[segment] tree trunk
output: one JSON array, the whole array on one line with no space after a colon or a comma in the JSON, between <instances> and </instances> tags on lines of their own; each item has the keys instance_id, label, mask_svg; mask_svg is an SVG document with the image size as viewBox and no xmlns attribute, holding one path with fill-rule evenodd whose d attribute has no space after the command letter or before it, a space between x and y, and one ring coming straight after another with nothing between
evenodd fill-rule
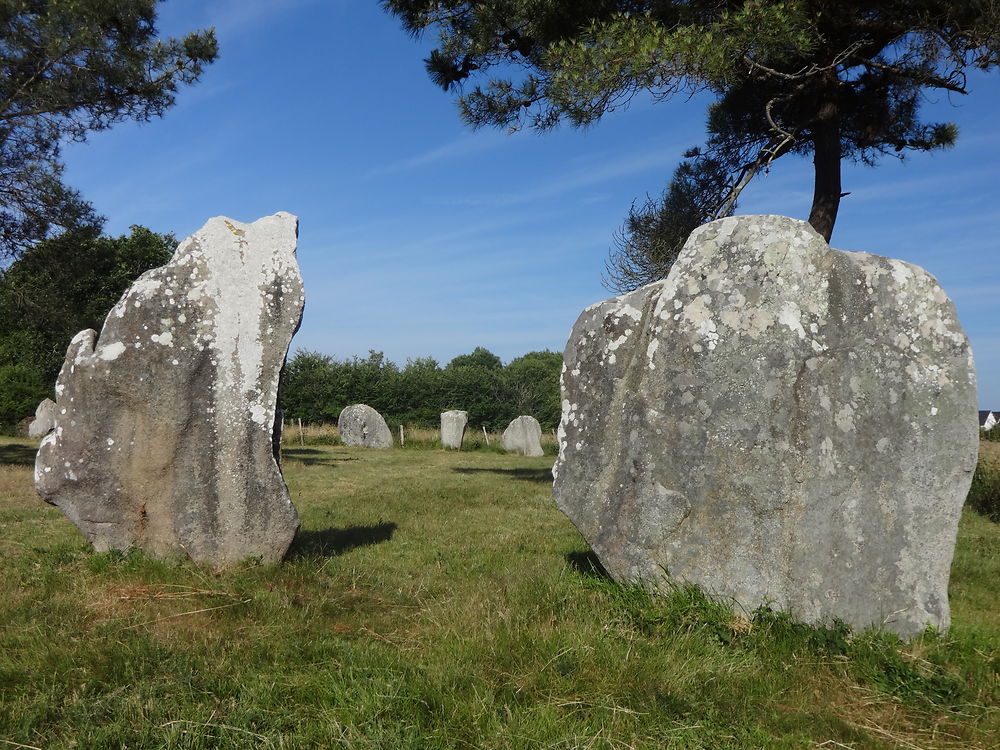
<instances>
[{"instance_id":1,"label":"tree trunk","mask_svg":"<svg viewBox=\"0 0 1000 750\"><path fill-rule=\"evenodd\" d=\"M838 110L836 104L829 102L821 107L813 132L815 177L813 203L808 221L829 243L835 225L842 193L841 176L841 147Z\"/></svg>"}]
</instances>

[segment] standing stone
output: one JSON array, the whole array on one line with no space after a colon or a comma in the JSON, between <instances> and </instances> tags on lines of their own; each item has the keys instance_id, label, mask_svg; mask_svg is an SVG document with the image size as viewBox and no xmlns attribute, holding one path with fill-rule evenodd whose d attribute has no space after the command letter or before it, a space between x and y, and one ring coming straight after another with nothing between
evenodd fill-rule
<instances>
[{"instance_id":1,"label":"standing stone","mask_svg":"<svg viewBox=\"0 0 1000 750\"><path fill-rule=\"evenodd\" d=\"M504 432L501 439L501 447L507 451L519 453L526 456L544 456L540 443L541 429L539 422L532 416L519 416L510 423Z\"/></svg>"},{"instance_id":2,"label":"standing stone","mask_svg":"<svg viewBox=\"0 0 1000 750\"><path fill-rule=\"evenodd\" d=\"M338 420L338 428L343 445L382 449L391 448L393 444L392 435L383 417L373 408L364 404L357 404L343 408Z\"/></svg>"},{"instance_id":3,"label":"standing stone","mask_svg":"<svg viewBox=\"0 0 1000 750\"><path fill-rule=\"evenodd\" d=\"M42 499L61 508L98 551L140 547L156 557L187 557L217 568L250 558L276 562L285 554L299 524L273 450L278 379L292 336L300 324L304 289L295 256L298 219L284 212L246 224L217 216L179 245L168 265L143 273L109 313L99 337L92 329L80 332L71 342L56 387L58 411L54 431L44 438L36 459L35 482Z\"/></svg>"},{"instance_id":4,"label":"standing stone","mask_svg":"<svg viewBox=\"0 0 1000 750\"><path fill-rule=\"evenodd\" d=\"M468 412L459 410L450 410L441 414L441 441L443 446L447 448L461 449L464 438L464 434L468 420Z\"/></svg>"},{"instance_id":5,"label":"standing stone","mask_svg":"<svg viewBox=\"0 0 1000 750\"><path fill-rule=\"evenodd\" d=\"M949 300L932 275L908 263L864 253L833 250L807 223L776 216L746 216L715 221L694 231L666 279L585 309L574 327L565 352L555 498L615 578L661 587L666 578L694 583L751 611L768 601L811 624L840 619L856 627L880 625L905 636L950 623L947 588L960 511L969 488L977 454L975 374L969 344Z\"/></svg>"},{"instance_id":6,"label":"standing stone","mask_svg":"<svg viewBox=\"0 0 1000 750\"><path fill-rule=\"evenodd\" d=\"M36 408L35 417L28 427L28 436L34 438L39 438L43 437L54 428L55 424L56 410L56 403L47 398L41 401Z\"/></svg>"}]
</instances>

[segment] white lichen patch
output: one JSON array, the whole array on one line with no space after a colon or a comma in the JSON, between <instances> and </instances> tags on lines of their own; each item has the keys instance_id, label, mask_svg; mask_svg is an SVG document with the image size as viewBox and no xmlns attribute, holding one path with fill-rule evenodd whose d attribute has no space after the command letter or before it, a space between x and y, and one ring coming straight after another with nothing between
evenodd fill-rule
<instances>
[{"instance_id":1,"label":"white lichen patch","mask_svg":"<svg viewBox=\"0 0 1000 750\"><path fill-rule=\"evenodd\" d=\"M695 341L703 341L709 350L714 350L719 341L718 326L714 318L711 307L712 297L707 294L701 294L684 306L682 314L683 320L687 325L687 329Z\"/></svg>"},{"instance_id":2,"label":"white lichen patch","mask_svg":"<svg viewBox=\"0 0 1000 750\"><path fill-rule=\"evenodd\" d=\"M854 417L854 409L850 404L846 404L835 414L835 423L839 430L846 432L853 432L855 428Z\"/></svg>"},{"instance_id":3,"label":"white lichen patch","mask_svg":"<svg viewBox=\"0 0 1000 750\"><path fill-rule=\"evenodd\" d=\"M806 339L806 333L801 321L801 310L795 301L788 300L784 304L778 316L778 322L784 325L799 336L800 339Z\"/></svg>"},{"instance_id":4,"label":"white lichen patch","mask_svg":"<svg viewBox=\"0 0 1000 750\"><path fill-rule=\"evenodd\" d=\"M112 361L117 359L125 350L125 344L121 342L116 342L106 345L100 346L96 353L99 359L106 361Z\"/></svg>"},{"instance_id":5,"label":"white lichen patch","mask_svg":"<svg viewBox=\"0 0 1000 750\"><path fill-rule=\"evenodd\" d=\"M197 281L190 286L186 295L187 304L199 309L208 325L200 334L202 345L212 349L213 362L217 363L216 400L235 416L241 413L269 432L273 424L277 379L268 375L269 383L263 377L265 342L270 339L267 322L259 312L263 290L302 287L295 258L297 220L289 214L279 213L248 225L225 218L213 219L178 248L175 261L200 268ZM287 323L295 325L301 312L301 295L286 295L285 304L292 303L296 309ZM203 251L205 247L214 248L210 254Z\"/></svg>"},{"instance_id":6,"label":"white lichen patch","mask_svg":"<svg viewBox=\"0 0 1000 750\"><path fill-rule=\"evenodd\" d=\"M650 369L655 369L655 363L654 359L656 352L659 347L659 341L657 338L653 338L647 346L646 355Z\"/></svg>"}]
</instances>

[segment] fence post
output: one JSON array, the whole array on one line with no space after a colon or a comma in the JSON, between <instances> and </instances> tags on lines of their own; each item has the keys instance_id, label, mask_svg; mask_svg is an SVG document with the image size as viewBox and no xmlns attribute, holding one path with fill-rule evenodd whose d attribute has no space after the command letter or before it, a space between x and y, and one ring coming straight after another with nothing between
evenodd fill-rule
<instances>
[{"instance_id":1,"label":"fence post","mask_svg":"<svg viewBox=\"0 0 1000 750\"><path fill-rule=\"evenodd\" d=\"M482 431L483 429L485 440L486 438L486 444L488 448L490 444L490 443L488 435L485 426L482 426Z\"/></svg>"},{"instance_id":2,"label":"fence post","mask_svg":"<svg viewBox=\"0 0 1000 750\"><path fill-rule=\"evenodd\" d=\"M301 418L298 418L298 428L300 440L300 445L304 447L304 436L302 422Z\"/></svg>"},{"instance_id":3,"label":"fence post","mask_svg":"<svg viewBox=\"0 0 1000 750\"><path fill-rule=\"evenodd\" d=\"M400 424L399 427L399 433L400 447L403 447L405 445L404 438L404 433L402 424Z\"/></svg>"}]
</instances>

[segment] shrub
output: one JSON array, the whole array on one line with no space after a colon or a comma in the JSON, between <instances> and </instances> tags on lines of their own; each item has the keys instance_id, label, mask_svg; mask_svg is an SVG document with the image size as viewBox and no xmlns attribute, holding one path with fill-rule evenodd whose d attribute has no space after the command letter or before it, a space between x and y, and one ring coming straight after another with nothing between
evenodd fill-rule
<instances>
[{"instance_id":1,"label":"shrub","mask_svg":"<svg viewBox=\"0 0 1000 750\"><path fill-rule=\"evenodd\" d=\"M1000 522L1000 462L985 459L981 457L976 469L967 499L968 504L979 513L995 522Z\"/></svg>"},{"instance_id":2,"label":"shrub","mask_svg":"<svg viewBox=\"0 0 1000 750\"><path fill-rule=\"evenodd\" d=\"M20 420L33 414L39 401L50 395L51 387L34 368L21 364L7 365L0 364L0 428L12 434L15 426Z\"/></svg>"}]
</instances>

